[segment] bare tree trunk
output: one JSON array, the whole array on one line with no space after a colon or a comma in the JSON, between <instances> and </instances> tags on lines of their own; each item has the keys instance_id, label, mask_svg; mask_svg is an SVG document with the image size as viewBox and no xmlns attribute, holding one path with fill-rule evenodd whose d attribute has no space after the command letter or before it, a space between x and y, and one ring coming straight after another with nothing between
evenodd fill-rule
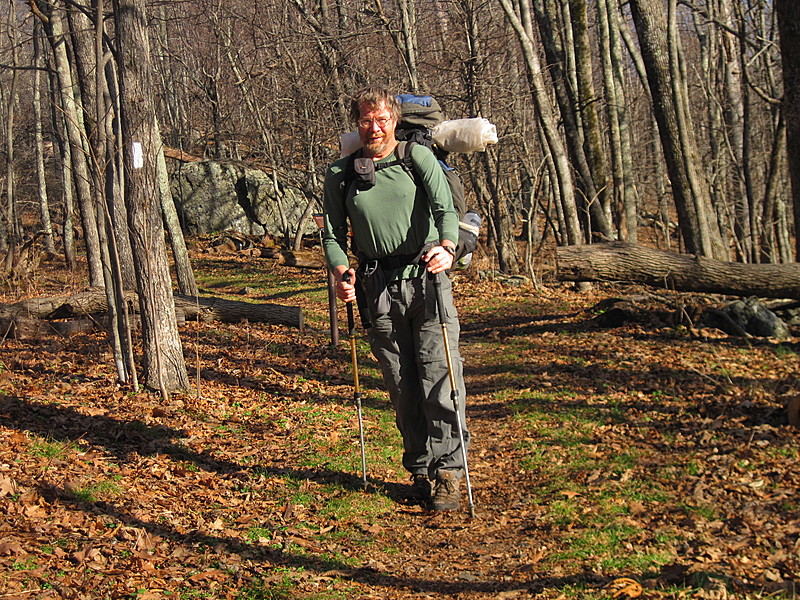
<instances>
[{"instance_id":1,"label":"bare tree trunk","mask_svg":"<svg viewBox=\"0 0 800 600\"><path fill-rule=\"evenodd\" d=\"M583 0L569 0L573 35L577 85L577 92L575 109L580 113L587 155L596 192L596 196L587 199L592 220L592 231L600 234L607 241L615 238L610 222L610 212L607 176L603 147L603 139L597 107L597 95L595 90L592 63L592 49L590 44L587 14L587 3Z\"/></svg>"},{"instance_id":2,"label":"bare tree trunk","mask_svg":"<svg viewBox=\"0 0 800 600\"><path fill-rule=\"evenodd\" d=\"M494 220L496 227L498 258L499 267L503 273L514 274L520 273L520 260L516 247L513 226L513 216L510 206L511 202L507 193L503 193L500 188L500 182L494 167L495 163L493 150L488 150L482 154L480 161L483 166L484 180L494 208Z\"/></svg>"},{"instance_id":3,"label":"bare tree trunk","mask_svg":"<svg viewBox=\"0 0 800 600\"><path fill-rule=\"evenodd\" d=\"M175 391L188 388L189 381L175 318L175 307L171 287L161 215L161 196L159 192L157 159L162 146L157 134L152 78L153 69L147 32L146 10L144 0L119 0L114 4L119 52L121 113L125 167L126 199L129 225L132 233L132 245L137 263L136 271L142 314L142 331L144 346L144 384L151 388L160 390L163 397Z\"/></svg>"},{"instance_id":4,"label":"bare tree trunk","mask_svg":"<svg viewBox=\"0 0 800 600\"><path fill-rule=\"evenodd\" d=\"M39 198L39 211L46 250L52 255L56 252L49 207L44 159L44 145L42 123L41 96L41 70L43 63L41 52L41 39L42 25L38 19L33 19L33 28L34 68L32 92L33 96L34 125L34 140L36 160L37 184L37 191Z\"/></svg>"},{"instance_id":5,"label":"bare tree trunk","mask_svg":"<svg viewBox=\"0 0 800 600\"><path fill-rule=\"evenodd\" d=\"M578 193L573 195L584 216L583 221L588 224L594 221L588 211L589 200L599 197L590 165L585 149L583 130L580 121L580 113L577 109L577 78L575 74L575 61L574 52L568 52L566 47L574 47L571 23L564 17L559 20L556 16L559 12L557 4L552 0L533 0L532 5L547 62L547 68L564 130L565 146L570 161L578 176L573 183ZM528 35L533 39L532 23L524 25ZM565 0L560 3L563 10L569 14L569 3ZM564 43L560 39L557 32L563 28ZM521 12L522 19L529 19L525 12Z\"/></svg>"},{"instance_id":6,"label":"bare tree trunk","mask_svg":"<svg viewBox=\"0 0 800 600\"><path fill-rule=\"evenodd\" d=\"M105 0L94 0L95 29L94 34L95 62L95 88L97 112L96 117L97 154L95 160L97 164L98 178L104 185L100 208L106 224L109 240L110 284L106 294L109 299L112 335L115 343L115 361L121 381L131 384L133 390L138 391L138 376L135 363L129 305L125 299L126 275L131 269L126 270L121 266L127 261L134 263L124 211L114 210L115 206L124 206L121 185L115 185L119 178L119 169L114 168L119 164L114 159L117 155L114 140L122 136L114 136L110 124L120 115L119 107L113 103L106 76L106 68L112 70L110 60L106 63L104 39L105 27Z\"/></svg>"},{"instance_id":7,"label":"bare tree trunk","mask_svg":"<svg viewBox=\"0 0 800 600\"><path fill-rule=\"evenodd\" d=\"M776 206L777 214L776 222L777 238L777 245L780 256L780 262L789 263L794 261L794 256L788 214L788 210L785 203L782 199L778 199Z\"/></svg>"},{"instance_id":8,"label":"bare tree trunk","mask_svg":"<svg viewBox=\"0 0 800 600\"><path fill-rule=\"evenodd\" d=\"M674 0L667 0L670 9L665 12L662 0L631 0L630 5L641 47L666 164L672 185L675 204L679 215L679 223L687 252L715 257L728 257L718 229L714 211L709 198L707 185L700 178L698 151L688 114L688 107L683 78L679 65L677 38L675 31Z\"/></svg>"},{"instance_id":9,"label":"bare tree trunk","mask_svg":"<svg viewBox=\"0 0 800 600\"><path fill-rule=\"evenodd\" d=\"M401 14L401 25L398 29L384 11L382 0L373 0L376 12L380 20L393 41L396 48L403 58L409 80L411 93L421 93L416 52L416 17L415 0L399 0L399 7Z\"/></svg>"},{"instance_id":10,"label":"bare tree trunk","mask_svg":"<svg viewBox=\"0 0 800 600\"><path fill-rule=\"evenodd\" d=\"M123 176L124 166L121 123L117 116L121 114L121 109L118 89L116 65L110 60L105 63L102 89L103 95L103 105L107 107L103 124L106 139L105 176L107 206L111 217L121 285L124 290L133 290L137 288L134 259L127 219Z\"/></svg>"},{"instance_id":11,"label":"bare tree trunk","mask_svg":"<svg viewBox=\"0 0 800 600\"><path fill-rule=\"evenodd\" d=\"M783 262L783 253L779 250L780 237L778 233L779 223L778 202L779 204L778 191L780 174L785 168L786 139L785 128L785 121L781 116L775 132L768 168L767 179L764 192L762 220L759 235L759 258L756 262L766 263L775 262Z\"/></svg>"},{"instance_id":12,"label":"bare tree trunk","mask_svg":"<svg viewBox=\"0 0 800 600\"><path fill-rule=\"evenodd\" d=\"M323 71L330 82L329 86L338 100L336 104L342 126L346 127L349 121L348 114L347 92L341 77L341 71L344 60L340 42L337 35L331 30L332 18L330 14L328 0L322 0L318 5L320 18L307 8L306 3L299 0L290 0L298 12L317 35L317 48ZM341 17L338 24L344 25Z\"/></svg>"},{"instance_id":13,"label":"bare tree trunk","mask_svg":"<svg viewBox=\"0 0 800 600\"><path fill-rule=\"evenodd\" d=\"M18 67L18 45L15 2L10 2L8 11L7 30L11 47L11 83L4 91L7 95L6 100L5 130L6 154L6 197L5 218L7 230L0 226L0 249L9 249L7 258L13 256L15 247L20 241L20 228L17 215L15 182L16 178L14 165L15 155L14 134L15 130L14 123L17 103ZM7 267L12 266L7 262Z\"/></svg>"},{"instance_id":14,"label":"bare tree trunk","mask_svg":"<svg viewBox=\"0 0 800 600\"><path fill-rule=\"evenodd\" d=\"M528 0L519 0L520 15L516 12L511 0L499 0L508 19L516 33L521 47L527 70L532 97L547 145L552 156L555 171L553 175L557 178L561 195L560 199L565 216L567 238L568 244L580 244L582 237L574 191L574 184L566 151L559 135L557 123L538 56L531 37L523 25L523 21L530 22L531 7Z\"/></svg>"},{"instance_id":15,"label":"bare tree trunk","mask_svg":"<svg viewBox=\"0 0 800 600\"><path fill-rule=\"evenodd\" d=\"M795 256L800 257L800 198L800 3L795 0L775 0L775 7L778 19L783 70L784 94L782 105L786 126L787 153L793 201L793 211L795 227Z\"/></svg>"},{"instance_id":16,"label":"bare tree trunk","mask_svg":"<svg viewBox=\"0 0 800 600\"><path fill-rule=\"evenodd\" d=\"M606 98L606 111L609 124L609 144L611 157L614 198L621 222L618 228L621 239L635 244L638 236L638 214L636 193L632 178L633 169L629 134L628 117L626 112L624 84L622 73L622 60L617 12L611 9L609 0L598 0L597 14L600 28L599 37L602 60L602 67Z\"/></svg>"},{"instance_id":17,"label":"bare tree trunk","mask_svg":"<svg viewBox=\"0 0 800 600\"><path fill-rule=\"evenodd\" d=\"M737 45L731 34L726 34L723 40L729 47L731 56L724 63L724 87L726 103L725 119L730 135L732 152L735 160L733 165L737 222L745 262L757 262L759 208L756 203L753 176L753 150L751 142L753 123L753 118L749 88L745 80L744 72L748 59L744 16L738 22L739 38ZM737 25L733 7L722 1L723 20L731 29Z\"/></svg>"},{"instance_id":18,"label":"bare tree trunk","mask_svg":"<svg viewBox=\"0 0 800 600\"><path fill-rule=\"evenodd\" d=\"M108 308L109 338L119 381L124 384L132 383L136 377L133 362L125 357L132 357L132 349L125 344L130 338L129 322L124 317L124 301L122 297L122 282L117 269L119 262L111 213L108 209L106 178L108 172L105 163L108 154L105 121L106 106L103 91L104 82L102 33L104 25L102 11L102 0L96 0L96 23L92 23L88 15L92 9L86 0L74 0L74 4L69 6L67 12L73 44L73 58L81 91L83 124L86 133L89 165L91 169L93 198L96 215L99 246L103 268L104 288Z\"/></svg>"},{"instance_id":19,"label":"bare tree trunk","mask_svg":"<svg viewBox=\"0 0 800 600\"><path fill-rule=\"evenodd\" d=\"M161 203L165 224L171 246L178 288L182 294L198 296L198 289L179 219L169 184L169 176L163 151L163 147L159 147L157 159L158 185L160 191ZM156 132L157 138L161 139L160 133Z\"/></svg>"},{"instance_id":20,"label":"bare tree trunk","mask_svg":"<svg viewBox=\"0 0 800 600\"><path fill-rule=\"evenodd\" d=\"M409 76L410 85L413 92L417 93L422 92L417 63L416 13L415 0L400 0L400 4L402 28L403 37L405 42L405 51L404 56Z\"/></svg>"},{"instance_id":21,"label":"bare tree trunk","mask_svg":"<svg viewBox=\"0 0 800 600\"><path fill-rule=\"evenodd\" d=\"M469 169L472 178L473 188L477 188L478 206L489 214L492 232L491 241L495 247L498 264L502 272L512 274L520 273L521 267L514 237L514 228L510 194L503 190L502 178L497 175L499 155L492 151L487 151L484 156L467 159L467 164L476 167ZM480 49L482 44L476 6L474 0L460 0L460 4L464 17L464 34L469 52L460 70L465 90L467 114L472 115L480 115L485 93L481 87L483 78L484 58Z\"/></svg>"},{"instance_id":22,"label":"bare tree trunk","mask_svg":"<svg viewBox=\"0 0 800 600\"><path fill-rule=\"evenodd\" d=\"M724 45L720 45L721 40L708 25L709 20L716 18L717 13L716 0L713 0L706 5L707 12L703 15L693 12L694 27L699 43L700 71L706 75L704 82L705 95L710 101L706 117L711 160L704 164L706 178L710 182L709 193L722 221L721 225L724 230L736 231L740 229L737 225L736 208L736 194L729 188L733 173L729 156L728 132L723 116L726 101L719 96L725 84L722 65L726 61L719 55L724 54ZM739 236L734 233L731 237L737 245L737 253L740 257L744 256Z\"/></svg>"},{"instance_id":23,"label":"bare tree trunk","mask_svg":"<svg viewBox=\"0 0 800 600\"><path fill-rule=\"evenodd\" d=\"M78 105L74 93L74 83L66 46L67 40L63 30L62 11L59 7L53 7L48 16L53 52L58 79L61 107L64 113L64 119L70 151L73 182L78 195L78 200L81 211L85 246L89 270L90 284L99 286L103 284L103 271L100 251L97 220L93 203L89 169L87 163Z\"/></svg>"},{"instance_id":24,"label":"bare tree trunk","mask_svg":"<svg viewBox=\"0 0 800 600\"><path fill-rule=\"evenodd\" d=\"M258 124L259 135L265 147L270 148L274 146L263 108L258 103L257 94L252 91L250 79L241 68L236 55L233 40L226 35L222 42L224 49L224 53L234 75L241 84L242 97L254 122ZM316 193L319 184L316 165L316 155L311 149L315 142L312 135L308 135L309 150L307 154L309 179L303 187L308 201L301 217L296 225L293 241L291 245L292 249L299 250L302 244L302 240L305 224L313 212L315 207L321 206ZM291 236L290 225L286 220L281 201L283 193L277 177L278 169L271 157L275 155L270 152L272 182L274 187L274 195L282 222L284 237L288 240ZM298 80L302 80L302 76L298 68ZM308 115L307 120L313 120L312 115ZM293 59L289 58L290 64Z\"/></svg>"},{"instance_id":25,"label":"bare tree trunk","mask_svg":"<svg viewBox=\"0 0 800 600\"><path fill-rule=\"evenodd\" d=\"M56 74L53 72L50 78L51 116L54 142L58 149L57 159L61 180L61 191L64 208L63 235L63 241L66 265L72 270L77 269L77 262L75 242L75 230L74 217L75 209L74 190L71 163L71 152L70 145L66 138L66 134L62 116L57 109L59 102L57 91L58 86Z\"/></svg>"}]
</instances>

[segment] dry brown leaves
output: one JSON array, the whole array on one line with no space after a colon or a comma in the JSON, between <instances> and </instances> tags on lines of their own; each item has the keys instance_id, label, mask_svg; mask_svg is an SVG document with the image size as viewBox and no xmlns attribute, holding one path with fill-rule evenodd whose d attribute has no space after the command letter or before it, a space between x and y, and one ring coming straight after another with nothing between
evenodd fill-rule
<instances>
[{"instance_id":1,"label":"dry brown leaves","mask_svg":"<svg viewBox=\"0 0 800 600\"><path fill-rule=\"evenodd\" d=\"M316 499L357 481L358 474L302 466L317 444L356 443L353 417L341 415L352 393L346 350L329 349L325 327L300 333L266 325L186 324L187 362L200 365L201 390L162 404L156 396L118 388L102 335L20 341L4 339L0 354L0 598L151 598L182 597L234 598L249 586L279 585L290 568L294 596L366 598L555 598L575 584L616 598L670 597L671 586L702 590L710 598L721 589L702 582L724 580L727 596L787 588L800 570L797 430L788 426L780 394L797 373L797 356L779 359L769 343L747 348L711 331L704 342L677 335L673 327L636 324L612 330L590 328L588 310L605 292L581 296L557 285L538 291L462 279L458 284L473 440L470 459L479 516L471 522L465 514L434 515L400 503L379 516L352 515L332 519ZM632 574L603 569L592 556L558 560L584 520L601 508L592 498L652 472L672 473L673 479L654 483L682 500L684 506L649 496L612 498L633 534L625 541L631 554L649 546L655 538L672 540L672 559L661 568ZM634 451L639 462L616 472L604 466L581 468L544 433L516 417L509 406L517 399L567 389L563 406L595 409L615 407L620 416L598 424L583 442L587 464ZM564 486L542 502L536 491L550 485L543 470L525 465L537 448L546 450L548 472L568 472L576 487ZM370 464L372 478L395 488L405 479L399 464ZM564 500L582 509L572 524L551 519L550 508ZM286 270L286 280L300 278L310 287L322 285L319 274ZM294 295L288 301L306 303L305 310L323 314L326 309ZM311 407L319 426L310 436L306 421ZM377 379L367 378L365 386L379 387ZM506 362L497 357L512 347Z\"/></svg>"}]
</instances>

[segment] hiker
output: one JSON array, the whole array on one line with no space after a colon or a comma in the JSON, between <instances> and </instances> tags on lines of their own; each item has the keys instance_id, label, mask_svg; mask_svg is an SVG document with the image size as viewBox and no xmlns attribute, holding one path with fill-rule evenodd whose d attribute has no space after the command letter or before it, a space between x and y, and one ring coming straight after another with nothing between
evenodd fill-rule
<instances>
[{"instance_id":1,"label":"hiker","mask_svg":"<svg viewBox=\"0 0 800 600\"><path fill-rule=\"evenodd\" d=\"M413 146L411 156L420 186L406 173L396 154L395 128L401 113L398 99L385 88L372 87L360 91L352 101L350 116L356 125L363 148L353 157L343 157L328 168L324 188L324 251L335 278L337 296L346 303L356 300L356 286L361 286L365 302L359 303L373 353L379 361L396 414L396 422L404 440L403 466L412 474L408 500L431 505L435 511L459 509L464 464L450 392L449 376L441 326L438 319L432 276L440 277L446 315L446 327L460 402L459 413L463 416L465 394L461 358L458 350L459 328L450 281L444 274L453 266L458 229L458 218L445 176L431 150L421 145ZM349 218L360 267L354 273L347 256ZM466 447L470 441L465 423L461 424Z\"/></svg>"}]
</instances>

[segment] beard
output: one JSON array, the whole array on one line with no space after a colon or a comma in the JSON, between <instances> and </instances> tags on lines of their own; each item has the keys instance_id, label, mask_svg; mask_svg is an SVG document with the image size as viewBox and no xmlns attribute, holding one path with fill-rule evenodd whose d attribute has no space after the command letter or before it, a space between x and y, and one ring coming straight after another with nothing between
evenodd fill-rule
<instances>
[{"instance_id":1,"label":"beard","mask_svg":"<svg viewBox=\"0 0 800 600\"><path fill-rule=\"evenodd\" d=\"M389 155L393 150L397 142L395 138L393 126L383 131L381 136L373 138L369 132L361 135L361 140L364 151L364 156L373 158L378 157L383 158Z\"/></svg>"},{"instance_id":2,"label":"beard","mask_svg":"<svg viewBox=\"0 0 800 600\"><path fill-rule=\"evenodd\" d=\"M372 157L386 155L391 148L390 141L385 137L363 145L367 154Z\"/></svg>"}]
</instances>

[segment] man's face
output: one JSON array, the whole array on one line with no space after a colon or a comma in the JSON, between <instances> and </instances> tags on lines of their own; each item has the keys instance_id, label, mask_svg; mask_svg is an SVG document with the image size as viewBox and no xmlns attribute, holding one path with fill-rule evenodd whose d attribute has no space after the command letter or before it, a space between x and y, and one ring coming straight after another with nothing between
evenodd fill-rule
<instances>
[{"instance_id":1,"label":"man's face","mask_svg":"<svg viewBox=\"0 0 800 600\"><path fill-rule=\"evenodd\" d=\"M391 112L383 102L377 105L365 104L360 105L360 117L357 123L359 136L363 146L365 157L380 159L390 155L397 143L395 139L395 132L396 122L391 116Z\"/></svg>"}]
</instances>

